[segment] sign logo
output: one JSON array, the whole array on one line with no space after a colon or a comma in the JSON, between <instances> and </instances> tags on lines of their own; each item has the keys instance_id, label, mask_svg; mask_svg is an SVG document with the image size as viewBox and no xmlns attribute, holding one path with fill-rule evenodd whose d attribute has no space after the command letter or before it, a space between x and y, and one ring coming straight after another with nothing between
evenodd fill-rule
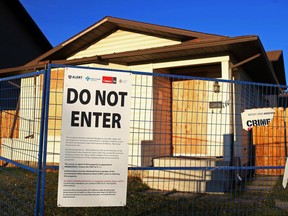
<instances>
[{"instance_id":1,"label":"sign logo","mask_svg":"<svg viewBox=\"0 0 288 216\"><path fill-rule=\"evenodd\" d=\"M117 77L103 76L102 79L102 83L113 84L117 84Z\"/></svg>"},{"instance_id":2,"label":"sign logo","mask_svg":"<svg viewBox=\"0 0 288 216\"><path fill-rule=\"evenodd\" d=\"M80 76L68 75L68 78L71 79L82 79L82 76Z\"/></svg>"},{"instance_id":3,"label":"sign logo","mask_svg":"<svg viewBox=\"0 0 288 216\"><path fill-rule=\"evenodd\" d=\"M124 83L122 84L128 83L128 80L125 80L121 79L120 78L119 83Z\"/></svg>"}]
</instances>

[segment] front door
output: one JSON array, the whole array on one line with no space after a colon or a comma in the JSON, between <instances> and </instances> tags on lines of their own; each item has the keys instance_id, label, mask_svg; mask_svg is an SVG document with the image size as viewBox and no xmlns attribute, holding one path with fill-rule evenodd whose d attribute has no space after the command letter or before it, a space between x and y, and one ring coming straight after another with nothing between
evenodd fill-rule
<instances>
[{"instance_id":1,"label":"front door","mask_svg":"<svg viewBox=\"0 0 288 216\"><path fill-rule=\"evenodd\" d=\"M172 84L172 134L173 154L177 156L181 155L188 156L205 156L207 152L207 92L206 81L198 80L188 80L186 81L174 81Z\"/></svg>"}]
</instances>

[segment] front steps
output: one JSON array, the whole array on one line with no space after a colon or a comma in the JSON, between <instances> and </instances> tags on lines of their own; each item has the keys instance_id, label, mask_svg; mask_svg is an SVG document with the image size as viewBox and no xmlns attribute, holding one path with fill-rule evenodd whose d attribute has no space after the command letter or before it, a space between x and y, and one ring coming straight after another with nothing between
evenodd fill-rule
<instances>
[{"instance_id":1,"label":"front steps","mask_svg":"<svg viewBox=\"0 0 288 216\"><path fill-rule=\"evenodd\" d=\"M278 180L279 180L279 176L260 175L256 175L251 179L252 181L247 184L245 190L249 193L269 193L273 190L276 185Z\"/></svg>"},{"instance_id":2,"label":"front steps","mask_svg":"<svg viewBox=\"0 0 288 216\"><path fill-rule=\"evenodd\" d=\"M219 170L215 167L222 166L229 166L229 162L225 162L223 159L211 158L178 157L163 157L153 159L153 167L155 167L155 170L149 170L144 172L143 178L143 182L147 184L150 188L159 190L170 191L174 190L184 192L209 193L222 193L231 189L232 177L230 170ZM169 168L177 167L181 167L181 170L174 169L166 170L161 170L162 167L171 167ZM200 168L200 170L185 170L185 167L191 167Z\"/></svg>"}]
</instances>

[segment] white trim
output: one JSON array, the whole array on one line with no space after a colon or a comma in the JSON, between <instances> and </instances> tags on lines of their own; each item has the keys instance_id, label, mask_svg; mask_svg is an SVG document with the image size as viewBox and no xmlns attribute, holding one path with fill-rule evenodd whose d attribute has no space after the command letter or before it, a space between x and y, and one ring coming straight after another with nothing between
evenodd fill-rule
<instances>
[{"instance_id":1,"label":"white trim","mask_svg":"<svg viewBox=\"0 0 288 216\"><path fill-rule=\"evenodd\" d=\"M192 157L201 157L214 158L218 156L211 156L207 154L182 154L176 153L178 154L173 153L173 156L177 156Z\"/></svg>"},{"instance_id":2,"label":"white trim","mask_svg":"<svg viewBox=\"0 0 288 216\"><path fill-rule=\"evenodd\" d=\"M219 57L215 57L196 59L184 60L167 62L159 63L153 63L153 69L167 68L172 67L185 66L194 65L205 64L221 62L227 62L230 60L229 56L221 56Z\"/></svg>"},{"instance_id":3,"label":"white trim","mask_svg":"<svg viewBox=\"0 0 288 216\"><path fill-rule=\"evenodd\" d=\"M62 48L63 47L77 39L85 34L90 31L96 28L107 21L107 18L104 19L91 26L78 34L71 38L61 44Z\"/></svg>"},{"instance_id":4,"label":"white trim","mask_svg":"<svg viewBox=\"0 0 288 216\"><path fill-rule=\"evenodd\" d=\"M229 60L225 61L221 61L221 75L222 79L230 80L231 78L229 74L230 65L229 64Z\"/></svg>"}]
</instances>

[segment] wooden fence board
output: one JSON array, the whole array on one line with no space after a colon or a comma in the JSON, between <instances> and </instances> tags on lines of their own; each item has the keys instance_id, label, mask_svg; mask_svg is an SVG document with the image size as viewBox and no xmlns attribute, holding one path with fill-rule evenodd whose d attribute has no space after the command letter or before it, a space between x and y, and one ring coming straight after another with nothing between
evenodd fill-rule
<instances>
[{"instance_id":1,"label":"wooden fence board","mask_svg":"<svg viewBox=\"0 0 288 216\"><path fill-rule=\"evenodd\" d=\"M287 121L287 111L285 112L284 108L274 108L275 112L274 117L272 121L268 126L256 127L253 128L253 142L256 146L255 165L258 166L285 166L285 146L287 142L285 142L285 126L284 122ZM256 170L256 174L273 175L283 175L284 171L283 169L262 169L260 170Z\"/></svg>"}]
</instances>

